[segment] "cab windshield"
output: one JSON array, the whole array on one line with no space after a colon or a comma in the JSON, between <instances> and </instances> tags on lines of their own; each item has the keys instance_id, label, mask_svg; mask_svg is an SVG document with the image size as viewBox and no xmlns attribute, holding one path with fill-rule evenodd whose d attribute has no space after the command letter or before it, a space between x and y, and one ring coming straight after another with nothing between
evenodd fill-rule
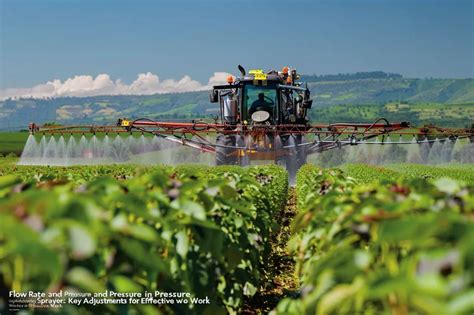
<instances>
[{"instance_id":1,"label":"cab windshield","mask_svg":"<svg viewBox=\"0 0 474 315\"><path fill-rule=\"evenodd\" d=\"M277 101L277 93L275 87L269 86L264 86L246 85L245 88L244 108L247 110L247 119L251 119L252 114L257 111L267 111L270 115L271 121L275 116L275 112Z\"/></svg>"}]
</instances>

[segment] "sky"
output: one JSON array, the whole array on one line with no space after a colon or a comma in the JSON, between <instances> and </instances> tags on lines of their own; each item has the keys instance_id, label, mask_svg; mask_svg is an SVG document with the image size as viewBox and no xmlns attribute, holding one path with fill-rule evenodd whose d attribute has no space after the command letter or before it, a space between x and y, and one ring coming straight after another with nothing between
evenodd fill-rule
<instances>
[{"instance_id":1,"label":"sky","mask_svg":"<svg viewBox=\"0 0 474 315\"><path fill-rule=\"evenodd\" d=\"M219 0L186 1L182 0L0 0L0 97L31 94L41 96L74 95L105 93L116 94L141 94L205 89L210 84L224 79L227 73L238 74L236 66L242 63L246 68L267 69L280 68L285 65L296 67L304 74L328 74L379 70L401 74L407 77L474 78L474 0L328 0L324 1L308 0Z\"/></svg>"}]
</instances>

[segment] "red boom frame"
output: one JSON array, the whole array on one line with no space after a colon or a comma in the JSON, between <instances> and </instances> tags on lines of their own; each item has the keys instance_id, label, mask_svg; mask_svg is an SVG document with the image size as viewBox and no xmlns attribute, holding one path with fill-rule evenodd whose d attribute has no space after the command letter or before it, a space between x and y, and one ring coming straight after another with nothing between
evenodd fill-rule
<instances>
[{"instance_id":1,"label":"red boom frame","mask_svg":"<svg viewBox=\"0 0 474 315\"><path fill-rule=\"evenodd\" d=\"M342 123L307 125L269 125L265 124L252 126L244 124L233 125L214 123L207 123L202 121L182 122L163 122L146 119L139 119L132 121L118 120L117 125L100 126L90 125L56 126L41 126L31 123L29 127L30 133L56 134L93 133L112 133L137 132L148 133L201 150L205 152L214 153L218 145L210 142L202 136L206 134L237 134L245 137L251 136L255 139L264 136L312 135L316 140L298 145L299 146L306 146L308 154L322 151L345 145L368 144L383 144L394 143L401 144L414 143L410 141L389 142L382 137L382 141L365 142L369 139L392 134L417 136L417 142L426 141L432 141L436 138L440 139L469 138L474 142L474 128L444 128L433 126L427 126L419 128L412 128L408 122L389 123L386 119L381 118L372 123ZM248 151L249 147L234 147ZM196 136L199 140L190 139L191 136Z\"/></svg>"}]
</instances>

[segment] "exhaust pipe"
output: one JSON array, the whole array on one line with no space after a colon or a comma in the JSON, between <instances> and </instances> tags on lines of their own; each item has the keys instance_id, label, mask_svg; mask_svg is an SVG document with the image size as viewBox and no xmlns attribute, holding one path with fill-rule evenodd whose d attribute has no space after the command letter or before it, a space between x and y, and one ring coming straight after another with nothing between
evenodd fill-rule
<instances>
[{"instance_id":1,"label":"exhaust pipe","mask_svg":"<svg viewBox=\"0 0 474 315\"><path fill-rule=\"evenodd\" d=\"M238 65L238 68L242 75L243 76L247 75L246 74L246 72L244 68L240 65Z\"/></svg>"}]
</instances>

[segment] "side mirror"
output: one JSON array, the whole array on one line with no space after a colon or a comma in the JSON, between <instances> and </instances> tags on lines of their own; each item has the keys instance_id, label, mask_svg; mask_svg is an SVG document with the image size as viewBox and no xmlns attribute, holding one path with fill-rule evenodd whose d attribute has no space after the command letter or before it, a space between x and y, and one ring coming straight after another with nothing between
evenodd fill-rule
<instances>
[{"instance_id":1,"label":"side mirror","mask_svg":"<svg viewBox=\"0 0 474 315\"><path fill-rule=\"evenodd\" d=\"M303 107L307 109L311 109L313 101L314 100L305 100L307 101L303 102Z\"/></svg>"},{"instance_id":2,"label":"side mirror","mask_svg":"<svg viewBox=\"0 0 474 315\"><path fill-rule=\"evenodd\" d=\"M216 90L212 90L210 94L210 103L217 103L219 99L218 95L218 91Z\"/></svg>"}]
</instances>

